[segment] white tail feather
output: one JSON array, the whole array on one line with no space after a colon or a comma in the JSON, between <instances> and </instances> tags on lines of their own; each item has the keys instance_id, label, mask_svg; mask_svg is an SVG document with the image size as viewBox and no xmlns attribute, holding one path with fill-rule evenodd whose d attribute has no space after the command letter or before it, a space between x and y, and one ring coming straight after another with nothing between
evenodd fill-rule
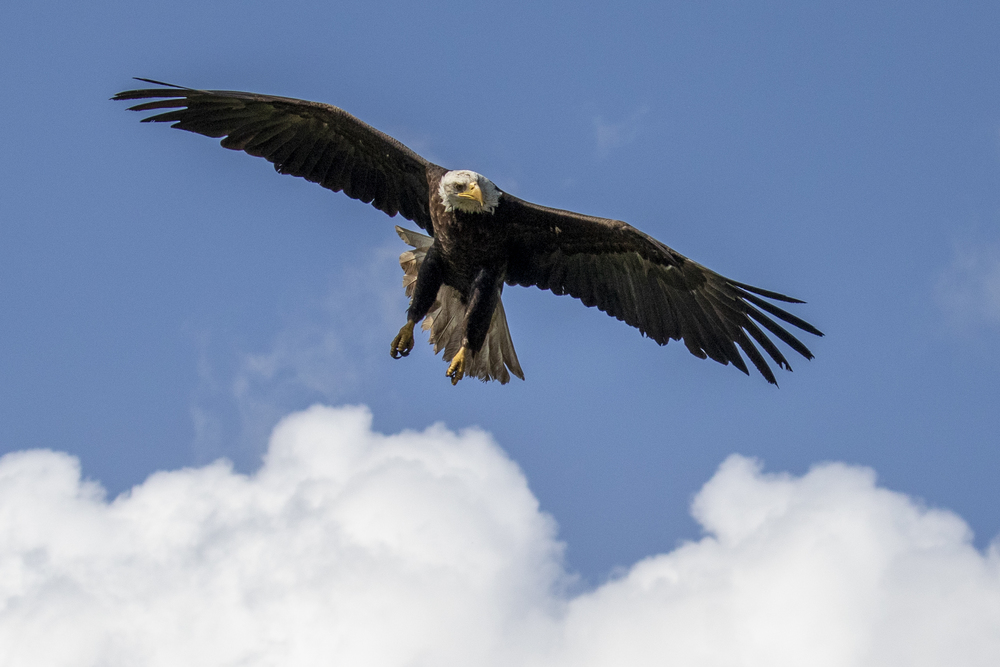
<instances>
[{"instance_id":1,"label":"white tail feather","mask_svg":"<svg viewBox=\"0 0 1000 667\"><path fill-rule=\"evenodd\" d=\"M503 385L509 382L511 373L523 381L524 377L511 338L502 301L498 300L486 339L480 351L467 363L466 374L484 381L497 380ZM449 363L460 349L464 336L463 325L467 309L456 290L444 284L438 292L436 300L424 320L421 328L430 332L429 341L434 347L435 354L444 349L443 359ZM396 230L401 239L414 248L400 254L400 265L404 271L403 286L408 297L412 298L419 269L433 240L432 237L396 226Z\"/></svg>"}]
</instances>

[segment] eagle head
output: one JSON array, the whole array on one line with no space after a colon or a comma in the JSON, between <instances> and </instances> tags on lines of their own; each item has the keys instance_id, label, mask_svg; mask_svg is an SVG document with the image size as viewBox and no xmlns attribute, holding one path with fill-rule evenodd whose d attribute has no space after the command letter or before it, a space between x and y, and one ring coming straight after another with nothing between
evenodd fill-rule
<instances>
[{"instance_id":1,"label":"eagle head","mask_svg":"<svg viewBox=\"0 0 1000 667\"><path fill-rule=\"evenodd\" d=\"M457 210L473 213L492 213L498 204L501 193L497 187L488 179L480 174L469 170L457 170L447 172L441 179L439 187L439 193L447 211Z\"/></svg>"}]
</instances>

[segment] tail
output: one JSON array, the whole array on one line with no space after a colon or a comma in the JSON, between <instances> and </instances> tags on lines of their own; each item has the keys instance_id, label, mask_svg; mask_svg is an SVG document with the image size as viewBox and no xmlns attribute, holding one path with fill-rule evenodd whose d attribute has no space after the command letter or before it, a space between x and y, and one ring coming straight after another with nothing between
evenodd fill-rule
<instances>
[{"instance_id":1,"label":"tail","mask_svg":"<svg viewBox=\"0 0 1000 667\"><path fill-rule=\"evenodd\" d=\"M483 347L473 357L467 369L467 375L476 377L483 381L497 380L502 384L509 383L511 374L523 380L524 376L511 339L502 302L498 300ZM436 300L424 320L422 328L430 332L429 341L434 347L435 354L444 349L443 359L449 363L460 349L464 336L462 325L465 319L466 307L457 291L450 286L441 285ZM400 255L400 265L404 271L403 286L407 296L412 298L419 269L433 240L432 237L396 226L396 230L401 239L414 248Z\"/></svg>"}]
</instances>

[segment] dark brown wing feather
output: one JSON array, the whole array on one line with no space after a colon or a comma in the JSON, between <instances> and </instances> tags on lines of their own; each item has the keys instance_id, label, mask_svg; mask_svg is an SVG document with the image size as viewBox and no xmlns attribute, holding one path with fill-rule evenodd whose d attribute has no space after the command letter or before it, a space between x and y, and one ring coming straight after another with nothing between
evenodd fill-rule
<instances>
[{"instance_id":1,"label":"dark brown wing feather","mask_svg":"<svg viewBox=\"0 0 1000 667\"><path fill-rule=\"evenodd\" d=\"M152 100L129 108L136 111L167 110L159 114L144 118L142 122L171 122L173 127L221 139L221 146L268 159L279 172L298 176L372 205L391 216L399 214L433 233L429 207L428 173L444 173L444 169L427 161L401 143L336 107L302 100L234 91L207 91L185 88L146 79L140 80L167 87L125 91L114 96L114 100Z\"/></svg>"},{"instance_id":2,"label":"dark brown wing feather","mask_svg":"<svg viewBox=\"0 0 1000 667\"><path fill-rule=\"evenodd\" d=\"M510 230L511 256L508 272L508 283L549 289L556 294L568 294L639 329L644 334L664 346L670 340L682 340L693 355L732 365L749 374L740 349L769 383L776 384L775 377L759 347L780 367L792 370L782 353L761 327L808 359L813 356L806 346L768 315L814 335L824 335L816 328L761 298L801 304L797 299L732 281L692 261L653 238L623 222L543 207L504 194L495 213Z\"/></svg>"}]
</instances>

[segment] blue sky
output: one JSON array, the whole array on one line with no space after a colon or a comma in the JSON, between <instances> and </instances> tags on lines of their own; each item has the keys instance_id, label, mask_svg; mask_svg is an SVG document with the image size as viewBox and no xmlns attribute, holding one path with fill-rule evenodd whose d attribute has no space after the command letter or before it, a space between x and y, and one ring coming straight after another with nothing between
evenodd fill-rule
<instances>
[{"instance_id":1,"label":"blue sky","mask_svg":"<svg viewBox=\"0 0 1000 667\"><path fill-rule=\"evenodd\" d=\"M242 472L256 470L275 422L314 403L367 405L377 431L421 430L434 423L487 430L524 472L533 493L558 524L568 569L590 582L701 533L688 511L693 496L732 452L761 459L767 470L804 474L816 462L837 461L873 467L881 484L962 516L983 548L1000 530L998 486L1000 287L1000 10L995 3L797 3L757 2L579 4L218 2L169 4L36 2L4 7L0 23L3 161L0 165L0 453L41 447L70 452L113 497L154 473L229 457ZM247 90L317 100L340 106L446 167L475 169L518 196L541 204L623 219L726 276L807 300L793 311L825 331L813 362L791 359L795 372L779 375L780 388L688 354L681 344L659 347L598 311L538 290L507 288L503 298L526 380L508 385L448 384L443 363L422 340L406 361L392 361L387 352L405 311L393 218L194 135L146 125L108 97L134 85L133 75L202 88Z\"/></svg>"}]
</instances>

